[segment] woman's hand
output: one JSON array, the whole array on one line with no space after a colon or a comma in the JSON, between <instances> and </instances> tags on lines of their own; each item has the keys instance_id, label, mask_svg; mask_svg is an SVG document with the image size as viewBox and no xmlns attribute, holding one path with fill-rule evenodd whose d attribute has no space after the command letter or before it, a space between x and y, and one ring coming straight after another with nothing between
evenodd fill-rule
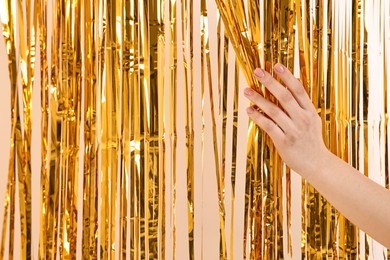
<instances>
[{"instance_id":1,"label":"woman's hand","mask_svg":"<svg viewBox=\"0 0 390 260\"><path fill-rule=\"evenodd\" d=\"M257 111L254 107L249 107L247 111L249 115L272 139L279 153L286 164L312 184L326 199L351 221L385 246L390 248L390 191L371 180L326 149L322 138L321 121L315 110L300 81L293 76L286 68L278 63L275 67L275 71L288 88L285 87L278 82L268 73L260 69L256 69L255 74L259 81L277 98L284 110L251 89L245 89L245 94L262 112Z\"/></svg>"},{"instance_id":2,"label":"woman's hand","mask_svg":"<svg viewBox=\"0 0 390 260\"><path fill-rule=\"evenodd\" d=\"M284 110L262 96L252 89L248 88L244 90L245 96L257 106L261 111L259 111L252 106L247 109L248 114L258 126L262 128L271 138L274 144L282 158L288 166L305 177L317 167L320 162L330 153L325 147L322 136L322 130L320 117L318 116L315 108L300 81L292 75L290 71L280 64L276 64L274 70L287 87L282 85L267 72L259 68L255 70L255 75L260 82L277 98Z\"/></svg>"}]
</instances>

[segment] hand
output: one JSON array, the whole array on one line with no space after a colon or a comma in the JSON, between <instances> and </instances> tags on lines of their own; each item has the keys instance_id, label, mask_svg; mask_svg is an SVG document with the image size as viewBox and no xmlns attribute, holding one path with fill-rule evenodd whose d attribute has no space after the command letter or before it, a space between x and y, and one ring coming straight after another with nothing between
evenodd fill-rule
<instances>
[{"instance_id":1,"label":"hand","mask_svg":"<svg viewBox=\"0 0 390 260\"><path fill-rule=\"evenodd\" d=\"M247 88L244 91L245 96L257 106L261 111L259 111L252 106L247 108L247 112L254 122L266 132L271 138L281 157L288 166L305 177L316 169L318 165L324 162L326 155L330 153L324 144L322 136L322 129L321 120L317 113L315 108L300 81L292 75L290 71L280 64L276 64L274 70L287 87L285 87L276 80L267 72L258 68L254 72L256 77L282 105L284 111L275 104L265 98L253 89Z\"/></svg>"},{"instance_id":2,"label":"hand","mask_svg":"<svg viewBox=\"0 0 390 260\"><path fill-rule=\"evenodd\" d=\"M321 121L314 107L306 93L300 81L293 76L287 69L280 64L276 64L274 70L288 88L283 86L268 73L260 69L255 69L255 74L258 79L280 102L282 109L253 90L248 88L244 90L246 97L252 101L262 112L257 111L254 107L250 107L246 110L254 122L259 126L271 137L282 158L291 169L300 174L322 194L330 203L351 221L385 246L390 248L390 191L371 180L341 159L331 153L325 146L322 138Z\"/></svg>"}]
</instances>

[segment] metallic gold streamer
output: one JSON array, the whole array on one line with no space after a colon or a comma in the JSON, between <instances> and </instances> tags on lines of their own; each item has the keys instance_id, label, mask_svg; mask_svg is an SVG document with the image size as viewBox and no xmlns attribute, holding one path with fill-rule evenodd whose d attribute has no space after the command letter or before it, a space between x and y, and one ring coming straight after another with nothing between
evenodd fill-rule
<instances>
[{"instance_id":1,"label":"metallic gold streamer","mask_svg":"<svg viewBox=\"0 0 390 260\"><path fill-rule=\"evenodd\" d=\"M62 201L64 202L65 211L61 226L64 227L63 244L65 252L62 256L72 258L76 258L77 219L78 209L77 211L78 197L78 193L79 149L80 131L79 133L81 114L81 99L77 97L81 96L81 86L82 72L80 68L82 67L81 46L81 27L75 27L74 25L81 22L81 7L80 2L73 2L71 7L71 3L67 4L67 11L70 18L65 26L66 33L69 42L65 44L68 51L65 64L67 73L66 78L68 79L66 87L68 94L66 122L66 131L67 135L64 139L66 140L67 153L66 174L66 180L64 184L66 194Z\"/></svg>"},{"instance_id":2,"label":"metallic gold streamer","mask_svg":"<svg viewBox=\"0 0 390 260\"><path fill-rule=\"evenodd\" d=\"M230 259L233 259L234 254L233 253L233 242L234 234L235 206L236 190L237 166L237 149L238 145L237 143L238 113L239 91L239 65L236 59L234 70L234 85L233 108L233 119L232 126L233 124L232 135L232 153L231 176L232 195L231 204L231 223L230 230L231 234L230 239Z\"/></svg>"},{"instance_id":3,"label":"metallic gold streamer","mask_svg":"<svg viewBox=\"0 0 390 260\"><path fill-rule=\"evenodd\" d=\"M53 7L56 15L53 15L53 21L55 30L53 30L51 45L52 50L51 57L50 85L50 109L49 116L50 114L49 122L51 130L50 141L49 145L50 149L49 170L48 177L46 178L47 192L45 189L45 196L47 208L41 212L41 219L46 218L48 236L46 241L42 243L41 248L45 242L46 244L46 250L40 250L41 253L40 258L55 258L58 254L57 250L58 244L58 221L60 181L60 172L61 166L60 162L61 142L58 136L61 135L63 127L61 117L63 113L59 110L63 107L62 91L60 87L62 76L60 70L61 61L59 52L55 51L61 49L60 39L62 24L62 20L60 15L62 11L62 6L60 1L57 1ZM46 183L42 181L41 185Z\"/></svg>"},{"instance_id":4,"label":"metallic gold streamer","mask_svg":"<svg viewBox=\"0 0 390 260\"><path fill-rule=\"evenodd\" d=\"M172 232L173 238L173 258L176 259L177 250L176 231L177 219L176 221L177 199L177 167L176 163L177 159L177 85L177 17L177 11L176 0L169 0L169 22L170 26L169 37L170 48L169 49L169 65L170 69L169 74L169 85L170 100L169 98L170 109L169 113L170 117L170 126L169 126L171 155L170 153L171 176L172 202L172 209L170 219L173 230Z\"/></svg>"},{"instance_id":5,"label":"metallic gold streamer","mask_svg":"<svg viewBox=\"0 0 390 260\"><path fill-rule=\"evenodd\" d=\"M98 185L99 181L98 172L98 160L97 127L97 100L98 92L96 77L96 62L97 58L96 51L96 34L93 29L97 28L96 15L96 9L93 5L93 1L83 1L84 20L82 24L84 24L83 32L84 36L83 66L85 69L83 81L84 90L83 94L84 98L84 163L83 188L83 223L82 254L85 260L89 257L93 258L97 258L98 240L97 242L98 214Z\"/></svg>"},{"instance_id":6,"label":"metallic gold streamer","mask_svg":"<svg viewBox=\"0 0 390 260\"><path fill-rule=\"evenodd\" d=\"M3 225L1 241L0 257L4 258L6 255L5 249L6 245L7 225L9 228L8 240L9 239L8 257L13 260L14 240L14 221L15 211L16 167L16 154L15 145L16 133L15 135L18 110L18 102L17 81L18 69L16 61L16 53L17 47L14 23L14 11L11 5L11 1L1 1L1 10L7 10L1 13L1 17L3 35L7 48L8 61L10 60L8 67L11 84L11 132L10 153L6 191L6 196L4 206L5 207L3 219Z\"/></svg>"},{"instance_id":7,"label":"metallic gold streamer","mask_svg":"<svg viewBox=\"0 0 390 260\"><path fill-rule=\"evenodd\" d=\"M184 69L184 77L185 121L186 143L186 155L187 161L186 163L187 179L188 226L189 259L194 259L195 257L194 245L195 235L194 224L195 216L194 212L195 206L195 200L194 165L194 117L194 84L193 45L193 1L183 0L181 6L182 28L181 34L182 34L183 63Z\"/></svg>"},{"instance_id":8,"label":"metallic gold streamer","mask_svg":"<svg viewBox=\"0 0 390 260\"><path fill-rule=\"evenodd\" d=\"M221 180L223 183L223 203L226 204L225 197L226 188L225 180L227 170L226 167L226 144L227 138L226 134L227 130L227 114L228 76L229 43L227 35L221 35L221 19L219 16L218 21L218 86L219 114L222 118L222 123L221 144L220 151L221 149L220 165L221 169L220 170ZM232 214L230 226L232 231L234 229L232 228L234 217L234 204L232 206ZM230 241L230 245L229 253L231 259L233 256L233 247ZM233 231L231 233L230 239L233 240ZM226 218L226 206L224 205L225 212L224 213ZM234 202L234 197L232 197L231 202ZM221 58L221 51L223 54L223 58ZM235 184L231 182L232 186ZM223 36L223 42L221 39ZM226 243L226 247L228 246ZM226 254L226 258L228 257Z\"/></svg>"},{"instance_id":9,"label":"metallic gold streamer","mask_svg":"<svg viewBox=\"0 0 390 260\"><path fill-rule=\"evenodd\" d=\"M139 97L138 90L139 80L138 76L139 58L138 54L139 38L138 32L139 28L139 12L138 1L130 2L126 9L128 13L127 17L130 19L128 26L129 34L130 64L130 77L129 81L130 89L130 150L131 154L130 165L131 165L130 170L131 175L130 180L131 185L130 188L130 241L130 258L135 259L139 259L141 254L140 239L140 214L139 210L140 206L139 199L140 201L140 190L139 192L140 182L139 178L140 170L140 137L139 126L140 124L138 114L139 116Z\"/></svg>"},{"instance_id":10,"label":"metallic gold streamer","mask_svg":"<svg viewBox=\"0 0 390 260\"><path fill-rule=\"evenodd\" d=\"M43 1L37 3L37 9L41 14L38 19L39 35L40 57L40 67L41 89L41 109L42 113L41 122L41 154L42 158L41 171L41 192L40 196L41 208L40 221L43 227L47 225L47 210L49 206L48 192L49 186L48 172L49 168L48 164L49 142L49 99L50 95L49 88L49 67L48 62L49 52L47 48L49 44L47 25L47 13L48 9L47 2ZM40 229L40 242L39 240L40 248L39 255L41 256L46 255L47 238L45 235L46 230Z\"/></svg>"},{"instance_id":11,"label":"metallic gold streamer","mask_svg":"<svg viewBox=\"0 0 390 260\"><path fill-rule=\"evenodd\" d=\"M130 188L128 184L130 181L130 175L131 171L130 164L130 145L131 141L130 136L130 121L131 117L130 112L131 111L130 104L130 80L129 82L131 64L132 60L131 61L130 25L129 2L121 3L121 33L120 40L121 48L120 52L121 62L121 77L120 81L122 93L121 98L121 120L120 133L122 137L120 141L121 161L119 172L120 192L121 190L119 201L119 233L119 259L125 259L128 251L128 240L130 242L130 230L129 228L130 222L127 217L130 210L129 204L130 194Z\"/></svg>"},{"instance_id":12,"label":"metallic gold streamer","mask_svg":"<svg viewBox=\"0 0 390 260\"><path fill-rule=\"evenodd\" d=\"M160 156L162 157L164 153L160 153L159 148L160 144L159 139L160 135L159 133L162 116L159 109L159 95L161 95L161 90L159 91L158 81L156 80L160 75L158 71L159 60L161 55L158 51L159 37L159 33L162 29L163 23L159 22L159 17L162 15L158 5L154 3L150 3L148 7L149 11L148 19L149 41L148 45L149 49L149 89L147 89L145 95L147 108L149 121L147 126L148 130L148 134L145 136L146 140L149 144L149 149L148 160L145 161L145 168L147 165L149 170L145 171L147 178L145 189L148 193L146 200L147 204L146 206L148 212L147 216L149 243L149 259L161 258L162 243L161 236L159 233L159 229L163 223L159 222L159 215L162 214L159 204L161 194L160 190L162 186L160 176ZM151 36L158 36L156 37L149 37Z\"/></svg>"}]
</instances>

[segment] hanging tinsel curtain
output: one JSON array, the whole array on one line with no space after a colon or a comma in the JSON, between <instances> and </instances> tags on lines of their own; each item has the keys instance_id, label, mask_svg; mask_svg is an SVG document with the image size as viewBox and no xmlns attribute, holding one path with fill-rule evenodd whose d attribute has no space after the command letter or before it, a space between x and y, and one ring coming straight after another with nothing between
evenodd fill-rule
<instances>
[{"instance_id":1,"label":"hanging tinsel curtain","mask_svg":"<svg viewBox=\"0 0 390 260\"><path fill-rule=\"evenodd\" d=\"M4 200L4 207L0 207L0 259L63 259L188 259L293 259L390 257L389 251L366 235L342 216L311 186L284 166L268 137L246 118L242 89L249 84L272 99L251 75L255 67L270 69L279 61L301 78L322 119L324 139L330 150L379 183L389 188L389 99L387 72L390 67L390 3L386 1L287 0L257 1L216 0L144 1L0 0L1 37L0 42L0 69L2 84L0 91L0 202Z\"/></svg>"}]
</instances>

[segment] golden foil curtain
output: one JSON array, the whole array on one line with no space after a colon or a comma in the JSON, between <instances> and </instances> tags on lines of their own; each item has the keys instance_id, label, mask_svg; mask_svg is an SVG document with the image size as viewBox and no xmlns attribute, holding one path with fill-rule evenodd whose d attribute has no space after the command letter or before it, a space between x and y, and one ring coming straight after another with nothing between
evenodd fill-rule
<instances>
[{"instance_id":1,"label":"golden foil curtain","mask_svg":"<svg viewBox=\"0 0 390 260\"><path fill-rule=\"evenodd\" d=\"M268 137L246 118L245 112L246 102L241 96L242 87L249 85L261 91L268 98L273 99L253 78L252 72L258 65L270 71L276 62L283 63L302 79L323 121L325 142L332 151L374 180L389 188L389 155L390 131L388 119L390 95L387 91L390 56L390 4L386 1L287 0L255 1L220 0L142 1L0 0L1 33L0 58L2 85L0 92L1 111L0 194L4 207L0 209L0 259L97 259L274 259L361 258L390 259L390 252L359 230L335 210L315 189L284 166Z\"/></svg>"}]
</instances>

